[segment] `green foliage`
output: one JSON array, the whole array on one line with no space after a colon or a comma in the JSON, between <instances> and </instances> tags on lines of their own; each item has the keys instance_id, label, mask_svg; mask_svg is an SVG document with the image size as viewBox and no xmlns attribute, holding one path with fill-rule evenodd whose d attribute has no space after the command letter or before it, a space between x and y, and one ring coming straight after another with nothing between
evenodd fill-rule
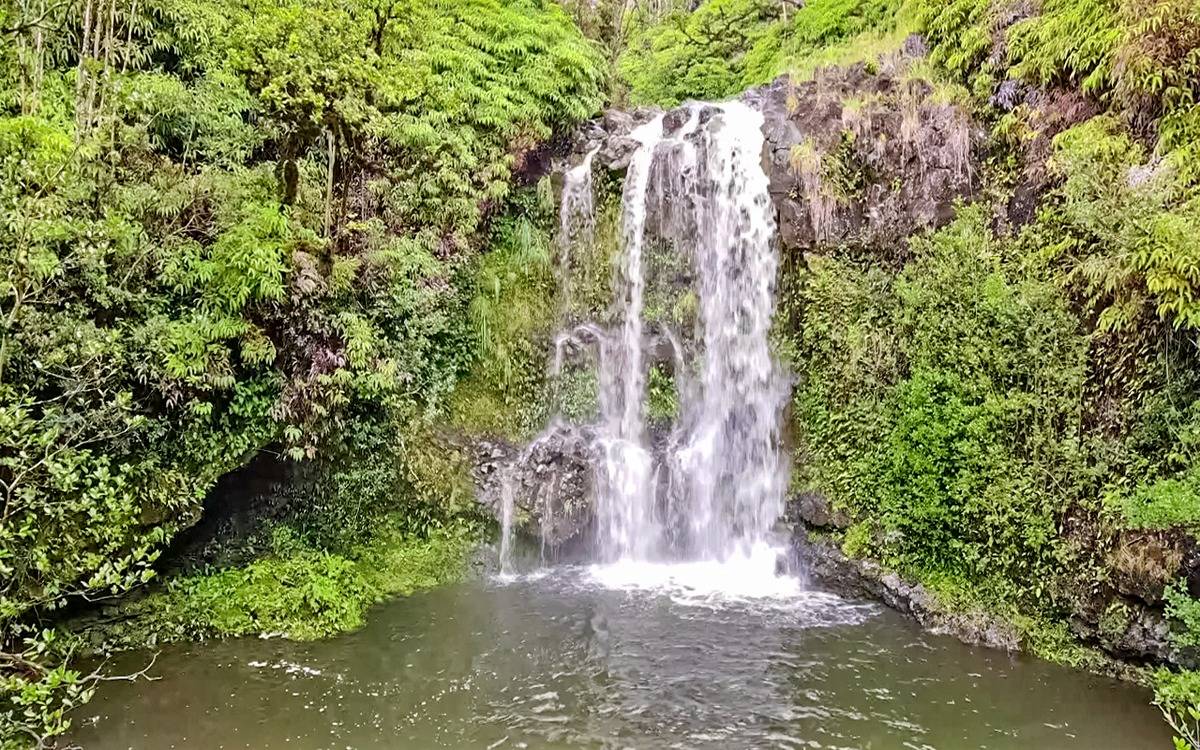
<instances>
[{"instance_id":1,"label":"green foliage","mask_svg":"<svg viewBox=\"0 0 1200 750\"><path fill-rule=\"evenodd\" d=\"M1138 125L1157 120L1158 150L1172 165L1183 185L1196 185L1200 177L1194 165L1200 127L1197 100L1200 83L1200 11L1192 0L1131 0L1119 4L1101 0L1051 0L1030 15L1015 19L1012 8L1006 3L987 0L953 0L949 4L921 1L918 10L920 28L931 45L930 60L939 68L971 86L980 102L991 96L996 83L1005 79L1022 79L1040 86L1073 86L1089 96L1111 104L1113 112Z\"/></svg>"},{"instance_id":2,"label":"green foliage","mask_svg":"<svg viewBox=\"0 0 1200 750\"><path fill-rule=\"evenodd\" d=\"M544 359L555 317L554 283L551 271L550 238L551 214L531 192L515 197L512 211L497 222L490 251L480 257L470 272L473 292L468 309L476 355L468 375L455 391L451 411L456 424L472 431L519 437L534 433L546 416Z\"/></svg>"},{"instance_id":3,"label":"green foliage","mask_svg":"<svg viewBox=\"0 0 1200 750\"><path fill-rule=\"evenodd\" d=\"M746 59L755 45L771 32L773 23L779 18L780 5L770 0L705 0L693 11L679 9L660 19L639 17L640 28L633 35L618 64L618 72L629 85L629 97L632 103L654 103L666 106L677 104L687 98L722 99L732 95L742 88Z\"/></svg>"},{"instance_id":4,"label":"green foliage","mask_svg":"<svg viewBox=\"0 0 1200 750\"><path fill-rule=\"evenodd\" d=\"M672 422L679 416L679 403L675 380L671 375L660 363L650 368L648 377L646 410L649 421L664 424Z\"/></svg>"},{"instance_id":5,"label":"green foliage","mask_svg":"<svg viewBox=\"0 0 1200 750\"><path fill-rule=\"evenodd\" d=\"M819 465L800 480L842 503L856 519L876 519L880 526L878 555L905 570L951 575L970 582L1011 581L1007 595L1044 601L1058 556L1056 523L1074 499L1071 481L1082 481L1077 453L1067 437L1079 418L1075 396L1082 380L1085 344L1055 287L1033 270L1014 269L1005 263L1006 248L992 239L981 209L962 209L956 222L927 240L914 241L913 258L894 280L878 270L860 271L841 261L814 265L803 296L804 321L796 359L807 366L805 381L795 394L795 412L807 462Z\"/></svg>"},{"instance_id":6,"label":"green foliage","mask_svg":"<svg viewBox=\"0 0 1200 750\"><path fill-rule=\"evenodd\" d=\"M433 534L476 517L478 510L466 459L461 451L424 425L399 425L377 415L360 414L349 425L336 446L328 446L326 454L316 461L310 479L293 481L288 491L296 496L291 502L287 523L310 548L349 554L362 540L372 538L383 521L404 534L417 537Z\"/></svg>"},{"instance_id":7,"label":"green foliage","mask_svg":"<svg viewBox=\"0 0 1200 750\"><path fill-rule=\"evenodd\" d=\"M44 738L63 734L71 727L71 721L67 714L74 708L88 702L95 691L98 674L83 675L65 665L70 649L53 629L26 634L15 653L0 653L0 661L6 669L0 673L0 750L21 750L36 746ZM46 666L55 662L58 666Z\"/></svg>"},{"instance_id":8,"label":"green foliage","mask_svg":"<svg viewBox=\"0 0 1200 750\"><path fill-rule=\"evenodd\" d=\"M1200 479L1193 474L1180 478L1170 477L1162 478L1139 487L1131 494L1119 500L1119 509L1123 516L1124 523L1133 528L1145 529L1200 528Z\"/></svg>"},{"instance_id":9,"label":"green foliage","mask_svg":"<svg viewBox=\"0 0 1200 750\"><path fill-rule=\"evenodd\" d=\"M601 56L558 5L537 0L264 0L205 3L139 3L85 15L78 4L0 2L0 438L0 654L20 649L26 625L49 617L74 597L114 596L149 582L168 543L196 521L215 481L265 449L307 463L320 499L292 522L310 550L195 583L189 599L216 606L237 588L262 606L224 611L212 629L241 630L291 614L321 632L354 619L354 609L339 610L334 594L403 590L359 573L351 551L382 514L394 518L395 538L436 533L472 511L459 460L431 439L430 422L445 411L459 377L477 360L518 359L498 380L506 387L526 378L519 344L475 327L467 312L478 293L474 256L528 156L542 141L598 108L605 71ZM27 683L37 737L61 731L55 701L82 697L2 662L6 691ZM546 245L536 246L525 214L515 210L496 231L521 277L544 285ZM505 288L512 285L499 264L488 268ZM275 575L295 581L281 589Z\"/></svg>"},{"instance_id":10,"label":"green foliage","mask_svg":"<svg viewBox=\"0 0 1200 750\"><path fill-rule=\"evenodd\" d=\"M812 258L808 275L792 274L784 278L795 286L782 294L780 316L797 320L795 340L783 344L793 349L791 358L803 377L793 395L793 415L797 425L797 469L794 482L813 485L857 516L876 506L876 485L873 475L882 460L888 428L883 407L899 375L900 355L891 324L898 303L892 293L890 276L879 268L863 269L840 259Z\"/></svg>"},{"instance_id":11,"label":"green foliage","mask_svg":"<svg viewBox=\"0 0 1200 750\"><path fill-rule=\"evenodd\" d=\"M558 406L564 418L573 423L582 424L594 421L599 415L599 379L595 368L572 368L561 375L558 385Z\"/></svg>"},{"instance_id":12,"label":"green foliage","mask_svg":"<svg viewBox=\"0 0 1200 750\"><path fill-rule=\"evenodd\" d=\"M4 425L0 460L5 524L0 525L0 631L33 607L55 608L68 596L91 590L115 593L146 580L162 545L192 517L208 485L272 435L268 412L279 386L251 356L235 369L230 345L253 330L247 309L282 294L277 247L265 242L260 255L243 256L224 234L205 255L175 254L176 246L149 244L132 216L92 210L99 189L70 147L70 136L58 127L32 117L0 118L0 159L4 246L14 250L2 258L4 327L0 341L0 420ZM185 273L158 272L181 258L192 259ZM240 289L235 274L246 274L247 288Z\"/></svg>"},{"instance_id":13,"label":"green foliage","mask_svg":"<svg viewBox=\"0 0 1200 750\"><path fill-rule=\"evenodd\" d=\"M369 602L373 595L365 579L346 558L326 552L300 552L281 558L270 557L257 560L242 569L230 569L173 580L169 585L168 599L155 621L162 634L193 638L215 635L241 635L268 632L283 632L294 638L312 638L360 626L364 602ZM151 597L149 607L157 606Z\"/></svg>"},{"instance_id":14,"label":"green foliage","mask_svg":"<svg viewBox=\"0 0 1200 750\"><path fill-rule=\"evenodd\" d=\"M985 0L954 0L949 3L921 2L918 14L921 26L931 46L930 61L985 96L990 95L990 82L1007 78L1022 78L1043 86L1055 84L1076 85L1089 94L1103 95L1111 90L1121 37L1121 24L1116 5L1106 0L1052 0L1042 5L1040 11L1014 23L1001 20L1012 17L1012 10L1002 3Z\"/></svg>"},{"instance_id":15,"label":"green foliage","mask_svg":"<svg viewBox=\"0 0 1200 750\"><path fill-rule=\"evenodd\" d=\"M1171 636L1172 642L1181 647L1193 649L1200 648L1200 600L1194 598L1189 594L1186 581L1181 579L1167 589L1165 593L1167 615L1176 623Z\"/></svg>"},{"instance_id":16,"label":"green foliage","mask_svg":"<svg viewBox=\"0 0 1200 750\"><path fill-rule=\"evenodd\" d=\"M988 75L989 69L986 60L992 44L992 20L993 10L989 0L952 0L947 3L920 2L919 18L922 29L930 46L930 60L935 65L961 80L966 81L977 75Z\"/></svg>"},{"instance_id":17,"label":"green foliage","mask_svg":"<svg viewBox=\"0 0 1200 750\"><path fill-rule=\"evenodd\" d=\"M689 98L723 100L746 87L768 81L782 73L796 71L807 73L819 65L864 60L897 48L912 25L899 0L813 0L794 7L770 0L705 0L693 10L677 9L657 19L645 13L632 20L636 28L618 63L618 72L628 86L632 103L652 103L669 106Z\"/></svg>"},{"instance_id":18,"label":"green foliage","mask_svg":"<svg viewBox=\"0 0 1200 750\"><path fill-rule=\"evenodd\" d=\"M369 537L338 553L310 545L292 525L277 526L272 530L268 553L238 567L204 569L169 581L166 586L126 607L125 618L117 627L101 633L108 648L143 646L148 642L272 633L303 640L320 638L361 627L368 607L388 597L408 594L461 579L465 571L465 558L477 535L470 526L456 526L422 537L408 536L399 528L407 523L402 517L375 517L376 528Z\"/></svg>"},{"instance_id":19,"label":"green foliage","mask_svg":"<svg viewBox=\"0 0 1200 750\"><path fill-rule=\"evenodd\" d=\"M846 555L856 558L863 558L871 554L873 547L873 532L871 524L867 522L860 522L851 526L845 533L841 549Z\"/></svg>"},{"instance_id":20,"label":"green foliage","mask_svg":"<svg viewBox=\"0 0 1200 750\"><path fill-rule=\"evenodd\" d=\"M1196 301L1200 283L1200 256L1195 238L1200 230L1200 197L1192 196L1169 165L1145 164L1142 149L1123 133L1115 119L1099 116L1056 137L1053 166L1065 177L1056 202L1044 211L1042 220L1052 224L1059 240L1045 249L1048 256L1063 258L1099 316L1101 329L1129 329L1151 310L1177 327L1200 327L1200 307Z\"/></svg>"},{"instance_id":21,"label":"green foliage","mask_svg":"<svg viewBox=\"0 0 1200 750\"><path fill-rule=\"evenodd\" d=\"M1085 93L1102 93L1111 87L1112 72L1121 32L1115 5L1107 0L1052 0L1043 5L1039 14L1013 25L1007 31L1008 51L1014 75L1045 85L1055 83L1069 83L1077 85Z\"/></svg>"},{"instance_id":22,"label":"green foliage","mask_svg":"<svg viewBox=\"0 0 1200 750\"><path fill-rule=\"evenodd\" d=\"M881 505L885 526L892 537L888 553L912 567L921 565L966 575L981 564L981 542L987 542L976 534L988 506L996 499L985 496L993 475L988 458L997 448L992 439L993 425L983 404L974 402L959 379L947 373L919 373L901 386L894 406L897 414L888 447L888 458L883 479L886 492Z\"/></svg>"},{"instance_id":23,"label":"green foliage","mask_svg":"<svg viewBox=\"0 0 1200 750\"><path fill-rule=\"evenodd\" d=\"M1175 744L1176 750L1197 750L1200 746L1200 671L1184 671L1176 672L1166 669L1161 669L1154 674L1155 704L1176 733Z\"/></svg>"},{"instance_id":24,"label":"green foliage","mask_svg":"<svg viewBox=\"0 0 1200 750\"><path fill-rule=\"evenodd\" d=\"M619 175L610 174L603 170L593 170L593 197L595 209L595 228L593 241L578 244L571 248L568 273L569 287L566 291L566 298L557 300L563 306L566 319L573 322L588 320L602 322L610 319L613 296L613 268L620 254L622 232L621 205L623 184Z\"/></svg>"},{"instance_id":25,"label":"green foliage","mask_svg":"<svg viewBox=\"0 0 1200 750\"><path fill-rule=\"evenodd\" d=\"M818 0L805 3L774 27L748 54L742 79L745 85L767 82L782 72L801 77L811 76L819 67L830 65L846 65L861 62L873 65L884 55L896 51L913 29L911 5L900 0Z\"/></svg>"}]
</instances>

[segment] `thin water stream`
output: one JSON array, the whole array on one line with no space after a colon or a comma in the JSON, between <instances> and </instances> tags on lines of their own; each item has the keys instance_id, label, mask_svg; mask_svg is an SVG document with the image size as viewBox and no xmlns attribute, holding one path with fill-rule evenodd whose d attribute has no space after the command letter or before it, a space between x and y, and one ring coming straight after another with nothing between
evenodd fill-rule
<instances>
[{"instance_id":1,"label":"thin water stream","mask_svg":"<svg viewBox=\"0 0 1200 750\"><path fill-rule=\"evenodd\" d=\"M319 642L245 639L168 648L157 660L158 682L109 683L80 715L97 721L76 731L73 739L89 750L304 750L468 748L615 748L805 748L877 750L1152 750L1170 747L1170 738L1143 689L923 633L891 611L782 583L734 596L721 591L738 572L701 563L682 565L624 563L599 568L560 567L521 579L469 582L378 606L361 632ZM123 667L141 666L146 655L130 655Z\"/></svg>"}]
</instances>

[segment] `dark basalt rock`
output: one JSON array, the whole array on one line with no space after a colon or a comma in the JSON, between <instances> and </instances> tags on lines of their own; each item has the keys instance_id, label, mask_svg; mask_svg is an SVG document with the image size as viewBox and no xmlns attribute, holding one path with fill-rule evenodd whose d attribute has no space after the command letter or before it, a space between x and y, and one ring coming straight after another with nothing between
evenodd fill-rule
<instances>
[{"instance_id":1,"label":"dark basalt rock","mask_svg":"<svg viewBox=\"0 0 1200 750\"><path fill-rule=\"evenodd\" d=\"M938 101L931 86L920 81L904 81L856 66L845 69L824 69L814 80L796 83L784 78L749 94L763 112L767 167L772 198L778 209L780 239L785 248L810 251L826 246L853 245L892 254L905 247L911 234L947 223L953 217L955 201L970 199L974 190L978 148L984 133L966 111L953 104Z\"/></svg>"},{"instance_id":2,"label":"dark basalt rock","mask_svg":"<svg viewBox=\"0 0 1200 750\"><path fill-rule=\"evenodd\" d=\"M1068 620L1071 631L1081 642L1094 645L1113 657L1129 663L1163 663L1188 664L1188 658L1170 643L1170 625L1160 609L1117 595L1108 600L1109 608L1098 617L1093 613L1085 611L1076 612Z\"/></svg>"},{"instance_id":3,"label":"dark basalt rock","mask_svg":"<svg viewBox=\"0 0 1200 750\"><path fill-rule=\"evenodd\" d=\"M573 145L570 158L571 163L577 163L583 155L595 148L599 149L594 163L614 171L622 171L628 166L629 160L640 144L629 134L638 126L652 119L660 111L655 109L640 108L630 112L618 110L608 110L599 119L590 121L579 126L572 140Z\"/></svg>"},{"instance_id":4,"label":"dark basalt rock","mask_svg":"<svg viewBox=\"0 0 1200 750\"><path fill-rule=\"evenodd\" d=\"M929 84L914 80L902 80L888 73L872 73L862 65L822 70L813 81L793 81L787 77L746 92L740 97L763 112L764 162L777 215L780 240L785 250L808 251L847 244L892 253L905 247L910 234L945 224L953 217L955 201L970 199L977 186L978 153L984 131L959 106L938 100ZM630 112L608 111L602 118L582 125L575 135L572 159L598 146L595 167L623 172L638 144L629 133L656 114L652 109ZM680 129L693 113L687 105L665 113L664 130L668 133ZM901 59L919 55L924 41L917 37L907 41ZM698 112L702 123L720 111L709 105ZM807 160L796 158L801 151L812 154Z\"/></svg>"},{"instance_id":5,"label":"dark basalt rock","mask_svg":"<svg viewBox=\"0 0 1200 750\"><path fill-rule=\"evenodd\" d=\"M802 530L794 539L793 553L801 569L805 571L812 582L843 596L874 599L912 618L930 632L953 636L966 643L1013 651L1020 650L1020 639L1015 629L1001 620L982 612L948 612L931 593L920 584L907 581L895 573L872 561L853 558L846 555L830 539L810 539Z\"/></svg>"},{"instance_id":6,"label":"dark basalt rock","mask_svg":"<svg viewBox=\"0 0 1200 750\"><path fill-rule=\"evenodd\" d=\"M522 449L501 441L477 440L474 444L475 459L472 474L477 489L476 498L499 518L505 481L512 483L515 510L514 525L516 532L531 539L538 539L553 553L584 542L593 521L593 473L595 444L588 428L559 425L550 428L531 444Z\"/></svg>"},{"instance_id":7,"label":"dark basalt rock","mask_svg":"<svg viewBox=\"0 0 1200 750\"><path fill-rule=\"evenodd\" d=\"M833 509L831 502L826 496L817 492L807 491L799 494L788 503L789 510L806 525L813 528L825 528L829 527L841 529L847 528L850 524L850 519L843 511Z\"/></svg>"},{"instance_id":8,"label":"dark basalt rock","mask_svg":"<svg viewBox=\"0 0 1200 750\"><path fill-rule=\"evenodd\" d=\"M949 610L920 584L908 581L874 561L853 558L845 554L832 538L810 535L802 525L793 540L792 565L805 572L814 584L845 596L875 599L912 618L928 631L953 636L964 642L1012 651L1024 650L1021 636L1011 624L985 612L959 612ZM1136 665L1169 663L1193 669L1197 663L1196 654L1183 652L1171 643L1170 626L1161 608L1113 591L1090 602L1076 602L1067 622L1073 635L1082 643L1092 646L1106 657L1090 667L1125 679L1137 679ZM793 504L802 516L807 513L820 521L825 517L803 497Z\"/></svg>"}]
</instances>

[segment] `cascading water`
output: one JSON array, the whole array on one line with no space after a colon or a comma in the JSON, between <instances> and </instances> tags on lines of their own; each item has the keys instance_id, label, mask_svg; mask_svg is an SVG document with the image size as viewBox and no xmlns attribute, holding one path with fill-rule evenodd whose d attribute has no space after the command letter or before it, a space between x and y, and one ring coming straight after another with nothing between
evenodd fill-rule
<instances>
[{"instance_id":1,"label":"cascading water","mask_svg":"<svg viewBox=\"0 0 1200 750\"><path fill-rule=\"evenodd\" d=\"M672 459L676 487L683 492L688 526L687 547L692 557L718 559L749 554L753 546L762 543L782 511L787 469L780 455L780 418L787 395L787 383L771 354L768 339L774 308L774 287L778 263L774 242L775 226L767 178L760 164L763 145L762 116L745 104L725 103L702 131L702 147L685 152L697 160L684 170L683 195L691 196L695 222L690 234L698 279L703 352L697 399L683 402L682 440Z\"/></svg>"},{"instance_id":2,"label":"cascading water","mask_svg":"<svg viewBox=\"0 0 1200 750\"><path fill-rule=\"evenodd\" d=\"M774 307L774 283L778 263L774 244L775 224L762 162L762 115L743 103L733 102L720 105L691 104L684 120L673 132L665 132L662 116L633 131L639 145L629 164L623 194L623 253L616 288L621 333L601 341L601 426L605 449L599 505L601 554L607 559L650 559L664 556L663 517L655 490L655 460L647 444L642 416L646 388L643 321L644 263L648 209L655 213L656 239L691 259L697 277L702 343L698 377L693 387L680 389L682 416L665 462L671 472L671 518L683 523L676 549L690 559L719 560L748 555L764 540L782 510L787 468L780 459L779 419L788 388L767 344Z\"/></svg>"},{"instance_id":3,"label":"cascading water","mask_svg":"<svg viewBox=\"0 0 1200 750\"><path fill-rule=\"evenodd\" d=\"M642 254L645 237L646 197L655 150L662 138L663 119L661 115L631 133L640 146L630 160L623 191L622 230L623 250L615 287L617 291L616 308L621 321L618 334L600 338L600 419L598 440L603 457L598 476L597 510L600 552L606 558L644 558L653 552L660 534L652 483L653 459L645 443L644 407L646 376L642 345L645 280Z\"/></svg>"},{"instance_id":4,"label":"cascading water","mask_svg":"<svg viewBox=\"0 0 1200 750\"><path fill-rule=\"evenodd\" d=\"M571 284L571 251L573 247L588 246L594 242L595 217L592 163L598 148L586 154L580 164L565 172L560 205L560 222L557 242L556 277L562 314L569 307ZM499 567L502 575L511 575L514 569L513 554L517 483L516 472L521 465L527 462L530 454L542 440L553 440L562 426L557 414L546 429L511 464L502 471L499 478L499 510L501 530L499 553ZM597 326L582 324L573 332L562 333L555 339L555 354L551 367L551 378L557 378L561 374L564 347L591 331L596 338L604 335ZM553 513L548 492L543 492L542 526L553 525ZM542 536L541 557L545 558L545 532Z\"/></svg>"},{"instance_id":5,"label":"cascading water","mask_svg":"<svg viewBox=\"0 0 1200 750\"><path fill-rule=\"evenodd\" d=\"M511 471L504 471L500 478L500 512L501 534L499 553L499 566L501 575L508 575L512 573L513 524L515 512L515 480Z\"/></svg>"},{"instance_id":6,"label":"cascading water","mask_svg":"<svg viewBox=\"0 0 1200 750\"><path fill-rule=\"evenodd\" d=\"M565 358L587 348L597 353L599 416L589 433L594 451L596 542L601 561L632 563L627 582L654 580L644 563L690 562L697 577L711 582L720 570L761 594L780 593L773 579L776 555L766 542L782 508L787 469L780 456L780 418L788 386L768 347L777 267L774 214L762 165L762 115L742 102L718 104L694 103L635 128L630 136L637 145L629 160L622 194L621 245L613 276L613 326L579 323L556 337L551 375L560 376ZM674 331L660 319L646 323L648 249L661 249L691 268L698 315L694 332ZM560 212L560 295L569 295L572 252L594 241L595 216L590 173L595 149L565 175ZM652 440L645 419L651 339L660 359L667 348L676 380L680 408L672 434ZM501 490L504 561L509 560L514 495L507 476Z\"/></svg>"},{"instance_id":7,"label":"cascading water","mask_svg":"<svg viewBox=\"0 0 1200 750\"><path fill-rule=\"evenodd\" d=\"M571 251L573 247L587 248L594 242L595 230L595 214L592 163L599 148L595 148L586 154L580 164L565 172L564 177L559 212L560 222L557 239L558 257L555 264L561 311L569 308L571 297Z\"/></svg>"}]
</instances>

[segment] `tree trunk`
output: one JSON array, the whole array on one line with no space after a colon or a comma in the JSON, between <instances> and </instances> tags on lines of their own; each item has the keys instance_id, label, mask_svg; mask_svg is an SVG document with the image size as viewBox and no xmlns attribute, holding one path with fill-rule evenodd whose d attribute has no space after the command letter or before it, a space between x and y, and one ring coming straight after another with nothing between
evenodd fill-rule
<instances>
[{"instance_id":1,"label":"tree trunk","mask_svg":"<svg viewBox=\"0 0 1200 750\"><path fill-rule=\"evenodd\" d=\"M84 7L76 85L76 138L77 142L82 138L88 117L88 107L86 96L88 89L88 73L89 45L92 33L94 0L84 0Z\"/></svg>"},{"instance_id":2,"label":"tree trunk","mask_svg":"<svg viewBox=\"0 0 1200 750\"><path fill-rule=\"evenodd\" d=\"M327 179L326 184L325 207L324 230L326 238L331 239L331 234L333 218L333 200L336 152L336 140L332 129L325 130L327 149Z\"/></svg>"}]
</instances>

